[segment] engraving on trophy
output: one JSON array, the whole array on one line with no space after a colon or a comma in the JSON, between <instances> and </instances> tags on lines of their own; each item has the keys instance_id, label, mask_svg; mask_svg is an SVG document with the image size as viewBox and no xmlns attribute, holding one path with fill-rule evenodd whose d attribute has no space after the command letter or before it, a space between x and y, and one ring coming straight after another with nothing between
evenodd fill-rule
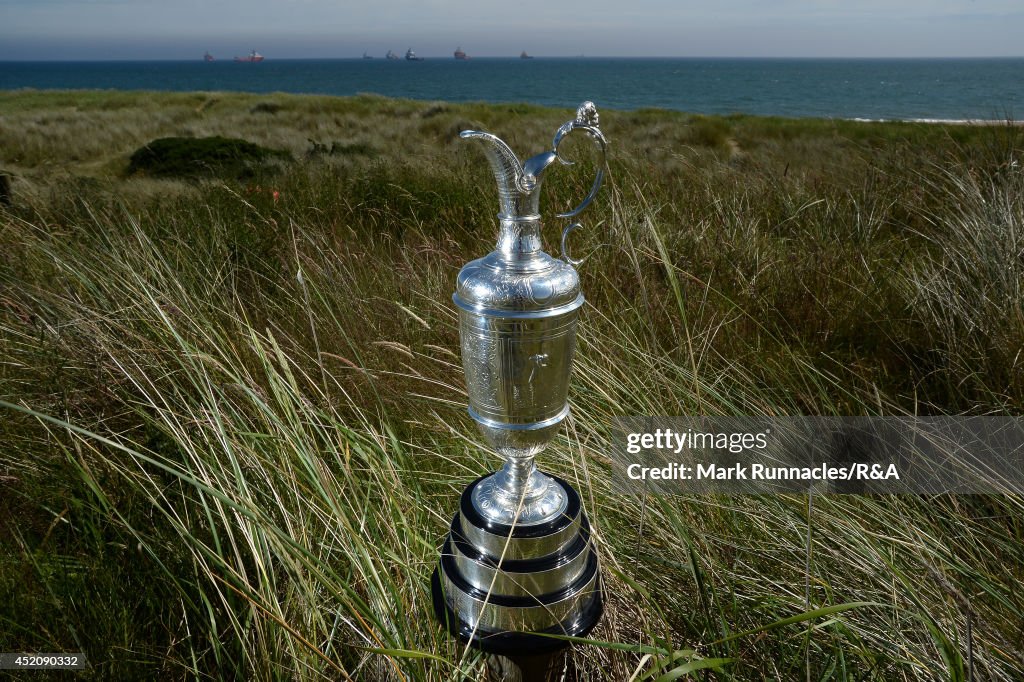
<instances>
[{"instance_id":1,"label":"engraving on trophy","mask_svg":"<svg viewBox=\"0 0 1024 682\"><path fill-rule=\"evenodd\" d=\"M547 353L537 353L530 356L530 360L533 364L528 380L532 384L534 377L535 377L537 368L547 367L549 356Z\"/></svg>"}]
</instances>

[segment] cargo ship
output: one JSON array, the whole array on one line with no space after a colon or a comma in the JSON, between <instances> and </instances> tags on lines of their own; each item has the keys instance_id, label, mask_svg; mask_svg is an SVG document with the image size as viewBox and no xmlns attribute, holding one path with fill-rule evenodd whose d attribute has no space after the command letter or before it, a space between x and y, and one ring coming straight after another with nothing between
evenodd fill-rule
<instances>
[{"instance_id":1,"label":"cargo ship","mask_svg":"<svg viewBox=\"0 0 1024 682\"><path fill-rule=\"evenodd\" d=\"M413 50L410 48L406 51L405 59L409 61L422 61L425 59L417 56Z\"/></svg>"},{"instance_id":2,"label":"cargo ship","mask_svg":"<svg viewBox=\"0 0 1024 682\"><path fill-rule=\"evenodd\" d=\"M400 58L394 51L390 50L389 49L386 55L386 59L391 60L399 60Z\"/></svg>"},{"instance_id":3,"label":"cargo ship","mask_svg":"<svg viewBox=\"0 0 1024 682\"><path fill-rule=\"evenodd\" d=\"M240 57L236 56L234 59L235 62L242 63L258 63L263 61L264 57L254 50L253 49L247 57Z\"/></svg>"},{"instance_id":4,"label":"cargo ship","mask_svg":"<svg viewBox=\"0 0 1024 682\"><path fill-rule=\"evenodd\" d=\"M212 54L207 51L204 55L203 60L204 58L204 62L213 62L215 59Z\"/></svg>"},{"instance_id":5,"label":"cargo ship","mask_svg":"<svg viewBox=\"0 0 1024 682\"><path fill-rule=\"evenodd\" d=\"M469 56L459 47L454 53L454 58L457 60L468 60Z\"/></svg>"},{"instance_id":6,"label":"cargo ship","mask_svg":"<svg viewBox=\"0 0 1024 682\"><path fill-rule=\"evenodd\" d=\"M520 55L520 59L533 59L533 56L527 54L526 50L522 51Z\"/></svg>"}]
</instances>

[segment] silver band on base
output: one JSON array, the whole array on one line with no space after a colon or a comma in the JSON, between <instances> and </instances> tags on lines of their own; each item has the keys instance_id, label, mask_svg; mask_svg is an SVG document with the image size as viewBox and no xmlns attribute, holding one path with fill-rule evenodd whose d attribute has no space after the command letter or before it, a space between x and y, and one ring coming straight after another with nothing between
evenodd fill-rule
<instances>
[{"instance_id":1,"label":"silver band on base","mask_svg":"<svg viewBox=\"0 0 1024 682\"><path fill-rule=\"evenodd\" d=\"M471 484L463 493L460 511L453 520L432 585L437 615L455 634L488 651L496 651L490 644L514 641L513 635L534 636L543 641L538 644L551 650L565 645L561 640L540 637L537 633L583 635L595 625L603 609L598 559L578 494L563 480L556 477L549 478L565 497L566 505L562 513L544 523L525 526L494 523L482 516L473 504L474 490L485 481L486 476Z\"/></svg>"}]
</instances>

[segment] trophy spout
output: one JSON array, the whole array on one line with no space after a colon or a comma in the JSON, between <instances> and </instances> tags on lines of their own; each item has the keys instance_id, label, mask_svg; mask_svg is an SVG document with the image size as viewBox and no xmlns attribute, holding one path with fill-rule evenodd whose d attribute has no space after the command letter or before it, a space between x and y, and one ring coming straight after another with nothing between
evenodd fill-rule
<instances>
[{"instance_id":1,"label":"trophy spout","mask_svg":"<svg viewBox=\"0 0 1024 682\"><path fill-rule=\"evenodd\" d=\"M498 187L500 210L499 217L504 220L512 220L539 219L539 200L540 176L536 175L534 165L528 173L514 153L503 140L492 134L480 131L465 130L460 133L460 138L478 140L483 144L483 148Z\"/></svg>"}]
</instances>

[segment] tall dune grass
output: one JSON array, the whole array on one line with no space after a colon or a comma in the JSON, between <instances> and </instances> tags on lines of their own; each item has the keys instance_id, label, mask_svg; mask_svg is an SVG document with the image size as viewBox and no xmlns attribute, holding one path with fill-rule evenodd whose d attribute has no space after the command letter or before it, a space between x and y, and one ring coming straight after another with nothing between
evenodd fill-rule
<instances>
[{"instance_id":1,"label":"tall dune grass","mask_svg":"<svg viewBox=\"0 0 1024 682\"><path fill-rule=\"evenodd\" d=\"M0 212L0 388L5 449L0 454L0 583L10 598L0 608L0 650L86 651L96 678L482 680L485 660L443 635L431 616L428 579L462 487L497 464L465 414L456 320L448 300L458 266L492 248L494 197L482 158L449 140L459 126L482 126L508 138L521 154L534 150L569 113L537 108L274 96L24 93L0 105L1 164L15 174L15 206ZM1021 180L1013 131L699 116L645 111L602 113L614 150L609 185L591 212L577 248L587 296L567 426L540 462L578 487L593 522L610 601L593 643L572 648L573 679L878 679L1019 679L1024 666L1022 506L1020 497L891 496L621 497L610 492L606 451L612 417L633 414L796 414L1019 413ZM181 132L236 135L291 152L299 161L248 183L122 178L128 154L147 140ZM584 167L548 182L547 206L569 205L590 182ZM999 134L1012 140L982 155Z\"/></svg>"}]
</instances>

